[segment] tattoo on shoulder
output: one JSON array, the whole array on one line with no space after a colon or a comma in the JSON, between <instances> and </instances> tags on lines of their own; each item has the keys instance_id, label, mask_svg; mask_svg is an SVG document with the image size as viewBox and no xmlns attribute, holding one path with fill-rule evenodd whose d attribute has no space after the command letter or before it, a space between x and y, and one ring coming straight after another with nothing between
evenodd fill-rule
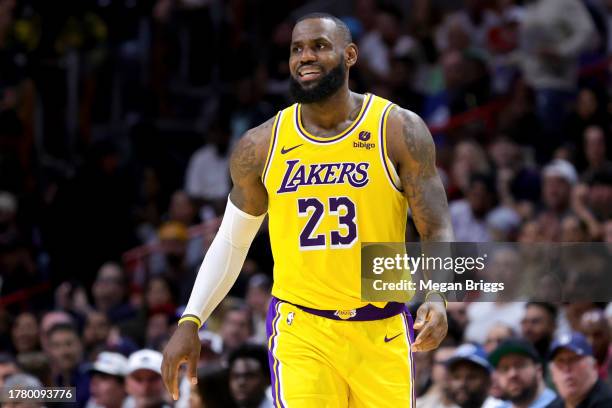
<instances>
[{"instance_id":1,"label":"tattoo on shoulder","mask_svg":"<svg viewBox=\"0 0 612 408\"><path fill-rule=\"evenodd\" d=\"M248 131L240 140L232 153L230 161L230 169L232 176L236 181L255 174L259 174L262 170L266 157L274 120L273 117L259 126Z\"/></svg>"},{"instance_id":2,"label":"tattoo on shoulder","mask_svg":"<svg viewBox=\"0 0 612 408\"><path fill-rule=\"evenodd\" d=\"M410 154L412 160L419 163L419 176L425 176L432 175L431 171L435 169L435 150L432 138L428 129L422 119L414 113L404 109L398 109L397 114L401 122L402 135L402 139Z\"/></svg>"}]
</instances>

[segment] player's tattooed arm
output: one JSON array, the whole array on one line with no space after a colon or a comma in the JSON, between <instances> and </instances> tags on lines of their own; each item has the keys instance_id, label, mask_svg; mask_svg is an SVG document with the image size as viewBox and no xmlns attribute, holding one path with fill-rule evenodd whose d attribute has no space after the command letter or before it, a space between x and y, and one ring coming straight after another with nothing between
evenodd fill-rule
<instances>
[{"instance_id":1,"label":"player's tattooed arm","mask_svg":"<svg viewBox=\"0 0 612 408\"><path fill-rule=\"evenodd\" d=\"M237 144L230 157L230 170L233 186L230 195L233 204L245 212L252 215L261 215L267 211L268 201L267 193L261 179L261 175L264 167L272 132L274 117L261 125L246 132Z\"/></svg>"},{"instance_id":2,"label":"player's tattooed arm","mask_svg":"<svg viewBox=\"0 0 612 408\"><path fill-rule=\"evenodd\" d=\"M454 239L445 191L435 165L435 146L431 135L427 127L421 118L413 112L399 108L394 108L390 113L388 124L388 133L387 141L390 158L397 166L404 194L410 205L414 222L422 241L450 242Z\"/></svg>"}]
</instances>

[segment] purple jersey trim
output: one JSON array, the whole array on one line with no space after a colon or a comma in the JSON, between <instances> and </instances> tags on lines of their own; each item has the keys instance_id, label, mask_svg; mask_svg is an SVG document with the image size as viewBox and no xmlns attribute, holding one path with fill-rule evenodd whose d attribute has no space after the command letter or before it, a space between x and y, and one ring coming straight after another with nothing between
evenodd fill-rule
<instances>
[{"instance_id":1,"label":"purple jersey trim","mask_svg":"<svg viewBox=\"0 0 612 408\"><path fill-rule=\"evenodd\" d=\"M354 312L354 316L347 318L342 318L338 316L339 310L322 310L310 308L293 304L298 308L308 313L333 320L352 321L369 321L385 319L399 314L403 312L405 308L404 303L394 302L389 302L383 309L370 304L352 311L342 311L345 312Z\"/></svg>"},{"instance_id":2,"label":"purple jersey trim","mask_svg":"<svg viewBox=\"0 0 612 408\"><path fill-rule=\"evenodd\" d=\"M391 108L396 105L389 103L385 108L381 116L380 122L379 137L380 148L382 164L385 169L388 179L390 183L398 192L403 193L403 192L396 184L388 167L387 159L386 146L386 130L385 121L389 114Z\"/></svg>"},{"instance_id":3,"label":"purple jersey trim","mask_svg":"<svg viewBox=\"0 0 612 408\"><path fill-rule=\"evenodd\" d=\"M314 143L325 144L336 142L346 137L361 124L366 115L370 105L373 98L372 94L367 94L366 97L367 100L365 105L362 109L359 116L353 123L349 128L340 134L330 138L323 140L314 138L308 135L301 125L300 110L299 106L300 105L296 106L294 118L295 122L295 126L300 135L310 141Z\"/></svg>"},{"instance_id":4,"label":"purple jersey trim","mask_svg":"<svg viewBox=\"0 0 612 408\"><path fill-rule=\"evenodd\" d=\"M272 298L270 303L266 321L266 330L268 338L268 356L270 368L272 390L273 402L273 406L285 408L280 397L281 390L280 389L280 378L278 374L278 367L280 363L273 354L277 343L277 338L278 334L276 330L276 325L280 317L280 314L278 308L280 301L276 298Z\"/></svg>"}]
</instances>

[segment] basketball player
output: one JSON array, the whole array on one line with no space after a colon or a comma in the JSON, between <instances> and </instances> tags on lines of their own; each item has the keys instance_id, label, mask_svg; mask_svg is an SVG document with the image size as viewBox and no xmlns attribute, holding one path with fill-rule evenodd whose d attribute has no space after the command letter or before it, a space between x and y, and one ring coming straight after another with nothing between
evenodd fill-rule
<instances>
[{"instance_id":1,"label":"basketball player","mask_svg":"<svg viewBox=\"0 0 612 408\"><path fill-rule=\"evenodd\" d=\"M408 205L422 241L452 241L453 237L445 193L435 167L435 152L431 135L419 116L372 94L357 94L348 89L348 71L357 61L358 51L344 22L328 14L311 14L299 20L293 30L290 54L291 92L297 102L243 136L232 154L230 167L233 184L221 227L204 260L186 310L164 352L163 375L170 393L178 399L178 368L183 363L188 363L188 377L195 378L200 344L196 332L233 285L253 239L267 212L274 260L274 283L268 319L269 346L273 396L275 407L414 407L412 351L428 351L438 346L448 331L444 300L440 294L431 292L419 309L414 329L421 331L412 345L412 320L401 302L369 304L360 300L360 242L404 242Z\"/></svg>"}]
</instances>

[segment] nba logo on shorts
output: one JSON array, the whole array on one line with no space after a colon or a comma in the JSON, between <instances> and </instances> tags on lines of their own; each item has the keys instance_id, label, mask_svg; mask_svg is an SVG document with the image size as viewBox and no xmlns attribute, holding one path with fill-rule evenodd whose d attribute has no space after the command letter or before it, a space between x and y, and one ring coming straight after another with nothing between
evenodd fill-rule
<instances>
[{"instance_id":1,"label":"nba logo on shorts","mask_svg":"<svg viewBox=\"0 0 612 408\"><path fill-rule=\"evenodd\" d=\"M369 140L371 136L371 133L368 131L361 131L359 134L359 140L364 141L364 142Z\"/></svg>"},{"instance_id":2,"label":"nba logo on shorts","mask_svg":"<svg viewBox=\"0 0 612 408\"><path fill-rule=\"evenodd\" d=\"M292 324L294 317L294 312L289 312L287 316L287 324L290 325Z\"/></svg>"}]
</instances>

